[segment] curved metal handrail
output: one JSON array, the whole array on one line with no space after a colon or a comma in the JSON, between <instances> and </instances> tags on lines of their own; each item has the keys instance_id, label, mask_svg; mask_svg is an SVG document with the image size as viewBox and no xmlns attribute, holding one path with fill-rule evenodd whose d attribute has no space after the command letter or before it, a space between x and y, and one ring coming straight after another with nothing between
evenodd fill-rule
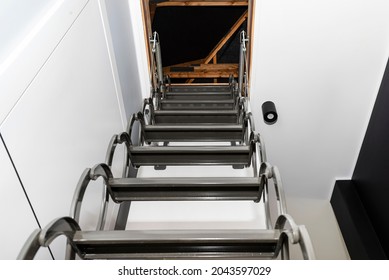
<instances>
[{"instance_id":1,"label":"curved metal handrail","mask_svg":"<svg viewBox=\"0 0 389 280\"><path fill-rule=\"evenodd\" d=\"M259 173L262 178L263 178L264 182L264 184L263 201L265 205L266 216L267 228L272 230L273 226L271 222L270 207L269 191L268 180L272 178L272 171L271 166L268 162L264 162L262 163L261 164Z\"/></svg>"},{"instance_id":2,"label":"curved metal handrail","mask_svg":"<svg viewBox=\"0 0 389 280\"><path fill-rule=\"evenodd\" d=\"M276 197L278 202L278 209L279 215L282 215L287 213L287 209L286 205L285 196L282 183L280 174L278 169L276 166L272 166L267 162L263 162L261 165L260 170L260 174L265 176L268 179L273 179L273 181L276 193Z\"/></svg>"},{"instance_id":3,"label":"curved metal handrail","mask_svg":"<svg viewBox=\"0 0 389 280\"><path fill-rule=\"evenodd\" d=\"M109 189L108 180L113 177L112 173L109 166L104 163L95 165L92 169L89 168L85 169L80 178L75 191L74 194L70 210L70 216L77 222L79 222L80 218L81 209L84 196L87 188L91 180L95 180L100 177L103 177L104 181L104 186L102 206L100 210L100 214L96 228L96 230L103 230L105 223L107 204L109 200Z\"/></svg>"},{"instance_id":4,"label":"curved metal handrail","mask_svg":"<svg viewBox=\"0 0 389 280\"><path fill-rule=\"evenodd\" d=\"M295 244L299 242L300 238L299 229L298 231L298 226L290 215L285 213L286 214L283 214L279 215L275 224L275 229L282 230L286 229L285 228L285 225L288 223L291 229L291 231L289 232L287 232L288 237L292 244Z\"/></svg>"},{"instance_id":5,"label":"curved metal handrail","mask_svg":"<svg viewBox=\"0 0 389 280\"><path fill-rule=\"evenodd\" d=\"M288 214L283 214L278 217L274 228L282 231L277 247L276 252L282 251L283 255L283 258L289 259L289 246L288 248L289 240L293 244L299 244L304 258L306 260L311 260L316 258L311 240L305 226L301 225L297 225L292 217ZM286 229L284 225L288 224L291 229Z\"/></svg>"},{"instance_id":6,"label":"curved metal handrail","mask_svg":"<svg viewBox=\"0 0 389 280\"><path fill-rule=\"evenodd\" d=\"M131 117L127 125L126 131L129 135L131 137L133 132L133 128L136 121L138 121L140 125L140 130L138 142L139 144L137 145L143 145L145 141L144 142L145 136L145 128L146 124L144 118L144 114L141 112L137 112L139 113L134 113Z\"/></svg>"},{"instance_id":7,"label":"curved metal handrail","mask_svg":"<svg viewBox=\"0 0 389 280\"><path fill-rule=\"evenodd\" d=\"M88 169L85 169L80 178L77 184L76 189L74 193L70 209L70 217L71 217L77 221L79 221L80 217L81 208L83 200L84 194L85 196L86 189L91 179L90 176L90 168L86 168Z\"/></svg>"},{"instance_id":8,"label":"curved metal handrail","mask_svg":"<svg viewBox=\"0 0 389 280\"><path fill-rule=\"evenodd\" d=\"M307 260L311 260L316 259L316 258L313 246L312 241L306 228L304 225L299 225L300 243L299 241L300 246L303 256L303 258Z\"/></svg>"},{"instance_id":9,"label":"curved metal handrail","mask_svg":"<svg viewBox=\"0 0 389 280\"><path fill-rule=\"evenodd\" d=\"M30 236L25 243L17 258L19 260L32 260L35 256L38 251L41 247L47 247L58 237L64 235L67 239L67 246L66 259L75 259L75 253L80 254L77 248L73 242L73 237L76 231L80 231L81 230L79 225L73 218L69 217L62 217L54 220L50 223L43 229L36 229Z\"/></svg>"},{"instance_id":10,"label":"curved metal handrail","mask_svg":"<svg viewBox=\"0 0 389 280\"><path fill-rule=\"evenodd\" d=\"M17 257L17 260L30 260L34 259L35 256L38 251L41 247L40 243L39 242L39 236L41 232L41 229L35 229L26 241L23 246Z\"/></svg>"},{"instance_id":11,"label":"curved metal handrail","mask_svg":"<svg viewBox=\"0 0 389 280\"><path fill-rule=\"evenodd\" d=\"M279 173L278 168L273 166L267 162L262 162L260 168L259 172L259 176L263 177L264 182L263 201L265 205L266 216L267 226L268 230L273 228L271 221L270 208L269 193L269 189L268 180L272 179L274 186L275 190L278 209L277 216L282 215L287 213L287 210L285 198L282 182L280 178L281 177Z\"/></svg>"},{"instance_id":12,"label":"curved metal handrail","mask_svg":"<svg viewBox=\"0 0 389 280\"><path fill-rule=\"evenodd\" d=\"M112 169L113 158L118 144L122 144L124 141L131 143L131 139L126 136L120 135L114 135L111 139L107 150L106 157L105 161L109 168ZM103 197L99 220L100 225L100 229L104 228L109 198L109 196L107 191L108 189L106 185L103 192ZM126 145L127 152L125 153L124 164L123 163L122 177L124 178L129 176L130 168L130 164L129 147L130 146ZM130 124L136 120L135 113L129 123L128 128L132 132L132 127Z\"/></svg>"},{"instance_id":13,"label":"curved metal handrail","mask_svg":"<svg viewBox=\"0 0 389 280\"><path fill-rule=\"evenodd\" d=\"M113 135L108 146L105 162L110 168L112 168L112 164L115 151L118 144L122 144L123 142L128 143L130 144L128 145L126 144L127 151L123 168L122 176L125 178L129 167L129 155L128 149L131 144L132 146L131 140L128 134L128 133L123 132L127 135L122 135L123 133L119 135Z\"/></svg>"},{"instance_id":14,"label":"curved metal handrail","mask_svg":"<svg viewBox=\"0 0 389 280\"><path fill-rule=\"evenodd\" d=\"M66 259L75 259L75 253L81 255L77 248L73 242L73 237L76 231L81 231L80 227L74 219L70 217L62 217L54 220L41 230L34 231L29 240L32 243L28 244L26 242L25 246L20 254L19 253L18 259L33 259L38 251L41 247L47 247L58 237L64 235L67 239L67 248ZM31 246L28 249L27 246Z\"/></svg>"},{"instance_id":15,"label":"curved metal handrail","mask_svg":"<svg viewBox=\"0 0 389 280\"><path fill-rule=\"evenodd\" d=\"M64 235L71 241L73 240L74 233L81 230L81 229L77 222L73 218L69 217L62 217L54 220L50 223L43 229L41 231L39 235L39 243L41 246L48 247L55 238L59 236Z\"/></svg>"},{"instance_id":16,"label":"curved metal handrail","mask_svg":"<svg viewBox=\"0 0 389 280\"><path fill-rule=\"evenodd\" d=\"M142 109L142 113L144 116L149 115L146 112L146 107L149 107L150 113L149 112L150 117L149 124L155 124L154 113L155 110L152 98L146 98L145 100L144 98L144 103Z\"/></svg>"},{"instance_id":17,"label":"curved metal handrail","mask_svg":"<svg viewBox=\"0 0 389 280\"><path fill-rule=\"evenodd\" d=\"M257 133L259 134L256 134L258 138L257 142L259 143L260 149L261 160L262 162L266 162L267 161L267 157L266 152L265 143L263 138L261 134Z\"/></svg>"},{"instance_id":18,"label":"curved metal handrail","mask_svg":"<svg viewBox=\"0 0 389 280\"><path fill-rule=\"evenodd\" d=\"M279 169L275 166L273 166L272 169L273 180L275 187L278 203L279 209L279 213L282 215L286 214L287 212L286 200L282 182L281 179L280 172L279 174Z\"/></svg>"}]
</instances>

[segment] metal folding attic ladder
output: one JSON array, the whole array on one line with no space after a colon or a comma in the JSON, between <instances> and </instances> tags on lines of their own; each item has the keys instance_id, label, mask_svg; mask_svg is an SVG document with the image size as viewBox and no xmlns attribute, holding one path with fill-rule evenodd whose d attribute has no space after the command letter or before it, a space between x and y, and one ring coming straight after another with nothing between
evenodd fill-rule
<instances>
[{"instance_id":1,"label":"metal folding attic ladder","mask_svg":"<svg viewBox=\"0 0 389 280\"><path fill-rule=\"evenodd\" d=\"M180 259L198 258L263 259L289 259L289 244L299 244L304 258L313 260L314 254L311 242L305 227L301 225L296 225L291 216L287 214L284 194L278 169L267 162L264 143L260 135L256 132L252 115L249 111L247 93L243 82L247 72L241 71L238 84L231 76L229 84L170 84L169 79L162 79L162 74L158 42L154 36L153 47L155 54L155 72L156 80L152 97L144 101L142 110L131 117L126 131L113 136L107 151L106 162L85 170L80 179L74 195L70 216L57 219L41 230L34 231L19 254L19 259L33 259L40 246L48 246L57 237L63 235L67 237L67 259L74 259L76 255L82 259ZM199 230L125 230L131 201L193 201L195 200L206 201L234 200L263 201L266 214L266 229ZM159 172L169 166L190 166L193 165L227 165L236 169L251 168L253 172L252 177L156 177L150 178L136 177L137 170L144 166L152 166ZM90 181L103 177L105 185L105 192L98 225L96 231L83 231L78 224L81 206L86 189ZM127 150L123 175L119 179L113 176L111 169L115 148L120 144L124 144ZM121 205L114 230L104 230L108 203L112 201ZM278 208L277 218L273 226L270 216L270 203L276 203ZM139 127L139 144L132 143L131 138L135 124ZM269 201L269 180L274 182L276 197L274 201ZM175 142L184 142L186 145L175 145ZM240 69L244 69L244 62L241 61Z\"/></svg>"}]
</instances>

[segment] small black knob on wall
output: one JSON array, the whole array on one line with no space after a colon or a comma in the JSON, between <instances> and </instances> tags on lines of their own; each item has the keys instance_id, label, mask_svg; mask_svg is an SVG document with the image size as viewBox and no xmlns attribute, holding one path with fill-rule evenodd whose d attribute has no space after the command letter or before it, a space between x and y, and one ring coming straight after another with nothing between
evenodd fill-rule
<instances>
[{"instance_id":1,"label":"small black knob on wall","mask_svg":"<svg viewBox=\"0 0 389 280\"><path fill-rule=\"evenodd\" d=\"M262 111L264 120L266 124L271 125L277 122L278 116L275 105L272 101L267 101L262 104Z\"/></svg>"}]
</instances>

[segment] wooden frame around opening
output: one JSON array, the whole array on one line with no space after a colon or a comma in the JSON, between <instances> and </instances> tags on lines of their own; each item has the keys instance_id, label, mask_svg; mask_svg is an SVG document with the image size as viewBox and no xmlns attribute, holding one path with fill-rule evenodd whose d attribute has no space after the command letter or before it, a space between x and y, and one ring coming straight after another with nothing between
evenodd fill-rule
<instances>
[{"instance_id":1,"label":"wooden frame around opening","mask_svg":"<svg viewBox=\"0 0 389 280\"><path fill-rule=\"evenodd\" d=\"M192 6L224 6L229 6L227 5L237 6L248 5L248 13L247 32L249 40L249 47L247 53L247 57L249 73L249 79L251 76L251 67L252 49L254 38L254 32L255 4L255 0L215 0L211 1L187 0L172 0L165 2L156 5L165 6L169 5ZM148 65L149 75L151 78L151 64L152 56L149 41L152 35L152 28L150 12L150 5L149 0L140 0L141 2L143 21L145 36L144 34L146 48L148 59Z\"/></svg>"}]
</instances>

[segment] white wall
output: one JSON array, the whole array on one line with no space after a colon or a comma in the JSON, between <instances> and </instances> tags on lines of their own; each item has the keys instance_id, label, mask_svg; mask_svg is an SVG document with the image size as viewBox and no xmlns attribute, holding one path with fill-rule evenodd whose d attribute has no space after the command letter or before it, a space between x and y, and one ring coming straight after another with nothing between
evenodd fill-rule
<instances>
[{"instance_id":1,"label":"white wall","mask_svg":"<svg viewBox=\"0 0 389 280\"><path fill-rule=\"evenodd\" d=\"M139 75L141 83L140 85L142 93L143 98L147 98L150 97L151 86L149 70L148 69L148 61L145 42L145 32L142 13L141 0L127 0L129 5L131 21L131 26L134 38L135 45L135 49Z\"/></svg>"},{"instance_id":2,"label":"white wall","mask_svg":"<svg viewBox=\"0 0 389 280\"><path fill-rule=\"evenodd\" d=\"M10 160L2 141L0 141L0 169L1 171L0 182L2 197L3 198L0 204L0 209L2 224L2 229L0 235L0 245L1 249L0 260L11 259L16 259L17 256L23 245L31 233L33 229L38 228L38 224L34 217L25 195ZM44 248L44 252L43 259L49 259L50 257L48 250Z\"/></svg>"},{"instance_id":3,"label":"white wall","mask_svg":"<svg viewBox=\"0 0 389 280\"><path fill-rule=\"evenodd\" d=\"M352 174L389 54L389 18L387 14L389 2L384 0L365 1L359 0L328 0L324 1L282 0L257 0L255 14L253 57L251 81L251 103L258 129L264 137L267 149L268 159L272 164L279 166L287 194L293 196L329 199L336 178L350 178ZM279 121L271 126L264 124L262 117L261 104L268 99L275 102L279 115Z\"/></svg>"},{"instance_id":4,"label":"white wall","mask_svg":"<svg viewBox=\"0 0 389 280\"><path fill-rule=\"evenodd\" d=\"M140 106L139 90L143 97L148 97L150 88L148 75L140 1L87 0L47 1L34 15L46 11L37 23L35 16L27 17L23 30L34 30L27 39L15 44L17 52L7 52L0 66L0 130L8 146L41 224L45 225L53 218L68 214L74 188L83 169L104 160L105 152L110 137L123 129L128 116L135 107ZM386 14L389 3L383 0L364 1L358 0L335 1L257 0L255 16L253 57L251 83L251 102L258 129L265 138L269 161L280 168L286 190L289 196L328 199L336 178L350 178L376 96L389 52L389 19ZM20 219L24 218L23 231L33 230L36 226L3 148L1 147L1 170L7 170L0 185L1 192L17 198ZM275 101L279 114L279 121L273 126L266 126L262 120L260 106L266 100ZM138 226L145 219L154 223L153 214L142 212L146 205L139 204L134 207L132 214L141 209L139 216L131 215L130 219ZM239 222L255 227L259 218L251 206L238 212L251 214L250 219ZM8 243L7 254L0 253L0 258L12 258L20 250ZM99 197L100 187L88 192L89 197ZM225 224L239 223L238 217L232 216L230 220L223 220ZM3 210L1 216L12 226L13 222ZM200 215L192 218L200 220L208 214L200 211ZM164 214L172 209L157 212L164 222ZM60 258L59 248L53 248L55 255ZM187 218L179 216L173 223ZM4 188L9 185L17 186L10 190ZM17 240L15 244L25 237L18 235ZM163 206L156 203L155 210ZM131 19L131 26L124 26Z\"/></svg>"},{"instance_id":5,"label":"white wall","mask_svg":"<svg viewBox=\"0 0 389 280\"><path fill-rule=\"evenodd\" d=\"M106 0L105 3L109 28L110 36L112 39L113 45L120 82L121 90L126 111L127 119L133 113L141 110L142 106L141 102L142 98L141 82L135 46L135 41L132 20L130 14L129 3L126 1Z\"/></svg>"},{"instance_id":6,"label":"white wall","mask_svg":"<svg viewBox=\"0 0 389 280\"><path fill-rule=\"evenodd\" d=\"M31 0L27 1L21 0L1 0L0 19L0 40L2 43L0 47L0 62L7 58L7 57L32 30L34 26L38 23L47 11L54 6L56 2L63 2L56 0Z\"/></svg>"},{"instance_id":7,"label":"white wall","mask_svg":"<svg viewBox=\"0 0 389 280\"><path fill-rule=\"evenodd\" d=\"M123 131L127 118L124 107L120 81L116 60L122 58L114 56L104 5L98 0L69 0L56 2L52 9L45 13L38 25L28 26L31 22L25 22L27 28L35 30L32 36L20 42L18 52L8 55L1 65L0 88L1 95L0 108L0 131L4 138L40 223L43 227L54 218L68 215L73 193L79 178L84 169L105 160L105 154L109 141L113 134ZM24 240L38 225L31 217L32 213L21 192L21 186L15 183L15 174L1 151L2 181L0 185L1 191L9 202L3 205L9 211L1 211L1 219L8 221L10 233L15 227L15 222L21 223L23 232L15 235L15 240L9 243L3 242L0 258L12 258L17 255ZM101 181L91 187L87 194L86 213L89 223L87 227L91 226L91 219L96 216L96 208L101 195ZM56 243L51 247L56 258L63 258L63 246ZM1 231L0 240L7 240L9 233ZM134 103L140 106L141 98L134 98L127 105ZM17 186L9 191L8 186ZM2 172L6 169L6 177ZM16 218L10 219L10 214ZM15 215L11 212L15 208ZM17 242L20 246L14 246Z\"/></svg>"}]
</instances>

